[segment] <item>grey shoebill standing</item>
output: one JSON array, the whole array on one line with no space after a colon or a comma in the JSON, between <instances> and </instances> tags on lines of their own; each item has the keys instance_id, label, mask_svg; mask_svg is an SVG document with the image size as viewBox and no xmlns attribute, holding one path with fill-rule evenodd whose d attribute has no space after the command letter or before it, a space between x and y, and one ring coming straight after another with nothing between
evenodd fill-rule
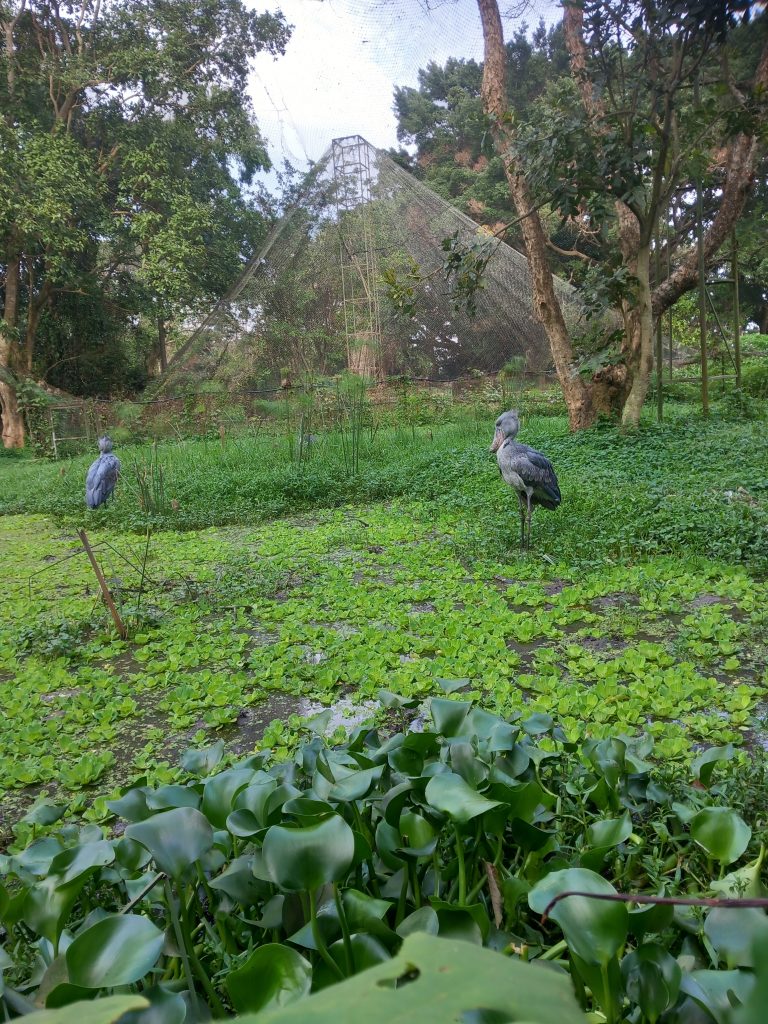
<instances>
[{"instance_id":1,"label":"grey shoebill standing","mask_svg":"<svg viewBox=\"0 0 768 1024\"><path fill-rule=\"evenodd\" d=\"M105 503L114 491L118 479L120 468L120 461L112 452L113 443L107 435L98 440L100 455L90 466L86 479L86 504L89 509L94 509Z\"/></svg>"},{"instance_id":2,"label":"grey shoebill standing","mask_svg":"<svg viewBox=\"0 0 768 1024\"><path fill-rule=\"evenodd\" d=\"M497 461L502 478L518 494L521 526L521 548L530 546L531 521L532 507L538 505L551 510L556 509L562 501L556 475L550 461L542 454L530 446L514 441L520 428L517 410L510 410L499 416L496 422L494 439L489 451L496 453Z\"/></svg>"}]
</instances>

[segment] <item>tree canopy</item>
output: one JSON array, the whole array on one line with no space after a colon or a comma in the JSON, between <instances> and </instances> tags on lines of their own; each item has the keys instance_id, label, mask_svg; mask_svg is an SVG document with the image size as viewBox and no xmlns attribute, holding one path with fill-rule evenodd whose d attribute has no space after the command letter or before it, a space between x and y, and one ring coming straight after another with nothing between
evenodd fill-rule
<instances>
[{"instance_id":1,"label":"tree canopy","mask_svg":"<svg viewBox=\"0 0 768 1024\"><path fill-rule=\"evenodd\" d=\"M169 324L224 291L265 231L264 217L248 185L270 162L245 89L252 59L259 52L282 54L290 31L282 14L256 13L241 0L116 0L106 3L79 0L7 0L0 5L4 44L0 60L0 269L3 305L0 362L7 383L0 383L4 440L18 444L21 427L9 379L17 374L49 375L50 383L79 384L78 390L113 390L125 381L126 362L150 364L164 360L164 340ZM93 359L93 354L130 328L133 346L123 346L119 360Z\"/></svg>"}]
</instances>

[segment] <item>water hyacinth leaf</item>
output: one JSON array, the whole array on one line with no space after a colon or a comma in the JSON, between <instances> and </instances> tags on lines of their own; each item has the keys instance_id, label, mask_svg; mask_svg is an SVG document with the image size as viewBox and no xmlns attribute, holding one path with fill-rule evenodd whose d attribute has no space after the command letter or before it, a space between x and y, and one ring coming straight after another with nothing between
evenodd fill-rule
<instances>
[{"instance_id":1,"label":"water hyacinth leaf","mask_svg":"<svg viewBox=\"0 0 768 1024\"><path fill-rule=\"evenodd\" d=\"M183 807L155 814L151 819L128 826L125 833L128 838L140 843L150 851L158 869L175 878L181 877L185 870L213 846L213 830L207 818L195 808Z\"/></svg>"},{"instance_id":2,"label":"water hyacinth leaf","mask_svg":"<svg viewBox=\"0 0 768 1024\"><path fill-rule=\"evenodd\" d=\"M676 1003L682 978L682 971L676 960L662 947L656 944L646 944L625 956L620 964L626 992L631 1001L638 1004L644 1016L652 1024L668 1009Z\"/></svg>"},{"instance_id":3,"label":"water hyacinth leaf","mask_svg":"<svg viewBox=\"0 0 768 1024\"><path fill-rule=\"evenodd\" d=\"M245 809L239 809L231 812L226 819L226 825L227 829L232 835L243 838L249 838L256 835L263 827L258 820L252 811Z\"/></svg>"},{"instance_id":4,"label":"water hyacinth leaf","mask_svg":"<svg viewBox=\"0 0 768 1024\"><path fill-rule=\"evenodd\" d=\"M761 881L761 869L765 855L765 847L761 846L760 854L757 859L749 864L726 875L722 879L714 880L710 883L713 890L720 893L724 896L746 898L760 898L764 896L766 891Z\"/></svg>"},{"instance_id":5,"label":"water hyacinth leaf","mask_svg":"<svg viewBox=\"0 0 768 1024\"><path fill-rule=\"evenodd\" d=\"M449 695L453 693L467 688L470 684L470 678L450 679L444 679L440 678L436 680L443 692Z\"/></svg>"},{"instance_id":6,"label":"water hyacinth leaf","mask_svg":"<svg viewBox=\"0 0 768 1024\"><path fill-rule=\"evenodd\" d=\"M67 805L52 804L47 802L42 802L34 805L20 820L30 824L37 824L45 826L51 825L57 821L67 812Z\"/></svg>"},{"instance_id":7,"label":"water hyacinth leaf","mask_svg":"<svg viewBox=\"0 0 768 1024\"><path fill-rule=\"evenodd\" d=\"M253 873L253 856L243 855L232 860L222 872L211 880L209 884L211 888L225 893L231 898L244 906L250 906L256 904L269 890L262 880L256 878Z\"/></svg>"},{"instance_id":8,"label":"water hyacinth leaf","mask_svg":"<svg viewBox=\"0 0 768 1024\"><path fill-rule=\"evenodd\" d=\"M333 815L314 824L301 827L272 826L265 835L262 846L263 859L272 880L276 884L289 891L312 890L323 884L343 878L352 863L355 853L355 838L352 830L340 815Z\"/></svg>"},{"instance_id":9,"label":"water hyacinth leaf","mask_svg":"<svg viewBox=\"0 0 768 1024\"><path fill-rule=\"evenodd\" d=\"M704 926L704 933L721 960L725 962L729 969L740 967L755 967L752 957L755 941L760 935L768 932L768 918L763 910L756 908L713 908L707 916Z\"/></svg>"},{"instance_id":10,"label":"water hyacinth leaf","mask_svg":"<svg viewBox=\"0 0 768 1024\"><path fill-rule=\"evenodd\" d=\"M24 851L13 858L11 863L34 875L46 875L54 858L63 850L62 844L55 836L49 836L32 842Z\"/></svg>"},{"instance_id":11,"label":"water hyacinth leaf","mask_svg":"<svg viewBox=\"0 0 768 1024\"><path fill-rule=\"evenodd\" d=\"M187 1007L183 996L179 993L170 991L162 986L158 986L144 990L142 994L149 1000L150 1005L144 1009L131 1011L120 1018L119 1024L183 1024L187 1016Z\"/></svg>"},{"instance_id":12,"label":"water hyacinth leaf","mask_svg":"<svg viewBox=\"0 0 768 1024\"><path fill-rule=\"evenodd\" d=\"M501 801L488 799L467 784L461 776L448 772L432 777L426 787L425 795L429 805L446 814L455 822L463 824L482 814L499 806Z\"/></svg>"},{"instance_id":13,"label":"water hyacinth leaf","mask_svg":"<svg viewBox=\"0 0 768 1024\"><path fill-rule=\"evenodd\" d=\"M390 959L390 953L381 941L372 935L364 933L355 933L350 936L350 949L352 965L355 973L365 970ZM343 972L346 972L347 953L346 944L340 938L329 947L329 952Z\"/></svg>"},{"instance_id":14,"label":"water hyacinth leaf","mask_svg":"<svg viewBox=\"0 0 768 1024\"><path fill-rule=\"evenodd\" d=\"M248 785L253 778L254 772L250 769L230 769L207 779L205 783L201 808L202 812L215 828L224 828L227 817L233 808L234 800L238 793Z\"/></svg>"},{"instance_id":15,"label":"water hyacinth leaf","mask_svg":"<svg viewBox=\"0 0 768 1024\"><path fill-rule=\"evenodd\" d=\"M251 812L262 827L266 823L267 812L266 808L268 800L272 792L278 788L278 783L276 779L270 779L257 784L253 782L238 792L234 801L234 810L247 810Z\"/></svg>"},{"instance_id":16,"label":"water hyacinth leaf","mask_svg":"<svg viewBox=\"0 0 768 1024\"><path fill-rule=\"evenodd\" d=\"M560 926L570 949L587 963L606 965L617 953L625 941L628 928L628 915L625 903L591 899L587 896L569 896L559 901L550 912L550 916ZM592 871L579 867L551 872L533 888L528 897L529 906L538 914L543 914L553 898L559 894L567 891L602 894L616 894L615 888L606 880Z\"/></svg>"},{"instance_id":17,"label":"water hyacinth leaf","mask_svg":"<svg viewBox=\"0 0 768 1024\"><path fill-rule=\"evenodd\" d=\"M543 713L535 713L522 721L521 725L523 730L530 736L538 736L550 731L554 726L554 720L550 715Z\"/></svg>"},{"instance_id":18,"label":"water hyacinth leaf","mask_svg":"<svg viewBox=\"0 0 768 1024\"><path fill-rule=\"evenodd\" d=\"M374 768L360 770L335 783L329 791L328 796L330 800L345 802L356 800L363 798L380 778L383 771L383 764Z\"/></svg>"},{"instance_id":19,"label":"water hyacinth leaf","mask_svg":"<svg viewBox=\"0 0 768 1024\"><path fill-rule=\"evenodd\" d=\"M765 1009L768 1004L768 972L764 968L756 972L754 986L749 994L740 1006L733 1011L730 1024L763 1024L765 1017ZM764 965L768 962L768 932L763 931L755 939L752 954L753 963Z\"/></svg>"},{"instance_id":20,"label":"water hyacinth leaf","mask_svg":"<svg viewBox=\"0 0 768 1024\"><path fill-rule=\"evenodd\" d=\"M312 966L300 953L284 945L271 943L256 949L244 964L227 975L226 986L234 1008L239 1012L254 1012L288 1005L309 993L312 980Z\"/></svg>"},{"instance_id":21,"label":"water hyacinth leaf","mask_svg":"<svg viewBox=\"0 0 768 1024\"><path fill-rule=\"evenodd\" d=\"M735 751L733 744L729 743L723 746L709 748L694 759L691 764L691 769L695 777L707 788L710 784L713 772L718 763L730 760L734 757Z\"/></svg>"},{"instance_id":22,"label":"water hyacinth leaf","mask_svg":"<svg viewBox=\"0 0 768 1024\"><path fill-rule=\"evenodd\" d=\"M115 814L130 822L137 822L147 819L152 813L147 804L147 797L150 792L149 788L145 786L137 786L130 789L117 799L107 801L107 807Z\"/></svg>"},{"instance_id":23,"label":"water hyacinth leaf","mask_svg":"<svg viewBox=\"0 0 768 1024\"><path fill-rule=\"evenodd\" d=\"M137 994L112 996L94 1001L81 1001L60 1009L40 1011L26 1015L26 1020L31 1024L117 1024L118 1020L122 1024L124 1016L133 1011L140 1010L149 1006L147 999Z\"/></svg>"},{"instance_id":24,"label":"water hyacinth leaf","mask_svg":"<svg viewBox=\"0 0 768 1024\"><path fill-rule=\"evenodd\" d=\"M690 828L692 837L709 855L722 864L729 864L738 859L746 850L752 835L751 829L736 811L728 807L709 807L700 811L691 819Z\"/></svg>"},{"instance_id":25,"label":"water hyacinth leaf","mask_svg":"<svg viewBox=\"0 0 768 1024\"><path fill-rule=\"evenodd\" d=\"M208 747L196 749L190 749L184 752L181 758L181 765L183 769L191 774L202 776L209 775L220 762L223 756L225 747L223 739Z\"/></svg>"},{"instance_id":26,"label":"water hyacinth leaf","mask_svg":"<svg viewBox=\"0 0 768 1024\"><path fill-rule=\"evenodd\" d=\"M430 713L437 732L445 737L451 737L457 734L472 706L471 702L446 699L433 697L430 702Z\"/></svg>"},{"instance_id":27,"label":"water hyacinth leaf","mask_svg":"<svg viewBox=\"0 0 768 1024\"><path fill-rule=\"evenodd\" d=\"M134 983L144 976L155 964L162 950L164 938L163 933L147 918L137 915L127 914L123 915L115 914L103 919L79 934L68 948L65 955L70 983L89 989L111 988Z\"/></svg>"},{"instance_id":28,"label":"water hyacinth leaf","mask_svg":"<svg viewBox=\"0 0 768 1024\"><path fill-rule=\"evenodd\" d=\"M111 844L104 839L98 842L84 844L64 851L56 856L51 863L49 870L50 876L57 876L57 884L66 884L83 874L88 873L112 863L115 858L115 851Z\"/></svg>"},{"instance_id":29,"label":"water hyacinth leaf","mask_svg":"<svg viewBox=\"0 0 768 1024\"><path fill-rule=\"evenodd\" d=\"M670 905L659 904L643 906L629 912L629 932L641 941L645 934L659 934L670 924L674 916L674 908Z\"/></svg>"},{"instance_id":30,"label":"water hyacinth leaf","mask_svg":"<svg viewBox=\"0 0 768 1024\"><path fill-rule=\"evenodd\" d=\"M35 933L42 936L56 947L65 920L87 880L87 876L83 874L63 885L58 885L56 876L49 876L28 890L25 894L21 908L20 917Z\"/></svg>"},{"instance_id":31,"label":"water hyacinth leaf","mask_svg":"<svg viewBox=\"0 0 768 1024\"><path fill-rule=\"evenodd\" d=\"M514 817L511 822L510 830L517 843L526 852L533 852L542 850L555 834L541 829L520 818Z\"/></svg>"},{"instance_id":32,"label":"water hyacinth leaf","mask_svg":"<svg viewBox=\"0 0 768 1024\"><path fill-rule=\"evenodd\" d=\"M119 840L114 841L115 859L120 866L130 871L136 871L145 866L151 858L151 853L142 845L124 835Z\"/></svg>"},{"instance_id":33,"label":"water hyacinth leaf","mask_svg":"<svg viewBox=\"0 0 768 1024\"><path fill-rule=\"evenodd\" d=\"M351 931L361 931L381 922L392 905L389 901L375 898L354 889L347 889L342 895L342 902L348 925Z\"/></svg>"},{"instance_id":34,"label":"water hyacinth leaf","mask_svg":"<svg viewBox=\"0 0 768 1024\"><path fill-rule=\"evenodd\" d=\"M717 1024L731 1024L733 1009L748 999L755 985L755 975L751 972L740 970L695 970L682 975L680 990L688 995L713 1017Z\"/></svg>"},{"instance_id":35,"label":"water hyacinth leaf","mask_svg":"<svg viewBox=\"0 0 768 1024\"><path fill-rule=\"evenodd\" d=\"M155 790L150 790L146 795L146 803L148 808L153 811L166 810L184 806L200 807L200 794L190 786L184 786L175 784L163 785Z\"/></svg>"},{"instance_id":36,"label":"water hyacinth leaf","mask_svg":"<svg viewBox=\"0 0 768 1024\"><path fill-rule=\"evenodd\" d=\"M632 834L632 824L628 811L620 818L606 819L595 822L588 827L586 834L586 842L590 847L601 848L617 846L626 840Z\"/></svg>"},{"instance_id":37,"label":"water hyacinth leaf","mask_svg":"<svg viewBox=\"0 0 768 1024\"><path fill-rule=\"evenodd\" d=\"M417 932L424 932L431 935L437 935L439 931L439 921L436 911L431 907L421 907L406 917L396 929L397 933L402 938Z\"/></svg>"},{"instance_id":38,"label":"water hyacinth leaf","mask_svg":"<svg viewBox=\"0 0 768 1024\"><path fill-rule=\"evenodd\" d=\"M334 807L326 801L316 800L305 797L298 797L287 801L283 805L283 813L303 823L308 823L315 819L334 813Z\"/></svg>"},{"instance_id":39,"label":"water hyacinth leaf","mask_svg":"<svg viewBox=\"0 0 768 1024\"><path fill-rule=\"evenodd\" d=\"M482 947L420 933L407 936L398 955L339 984L312 995L302 1002L277 1012L245 1018L239 1024L336 1024L340 1021L364 1020L366 1024L391 1024L395 1022L460 1020L463 1013L481 1010L506 1015L503 1019L536 1024L583 1024L584 1019L577 1006L568 976L541 971ZM404 977L409 979L408 984L397 984Z\"/></svg>"}]
</instances>

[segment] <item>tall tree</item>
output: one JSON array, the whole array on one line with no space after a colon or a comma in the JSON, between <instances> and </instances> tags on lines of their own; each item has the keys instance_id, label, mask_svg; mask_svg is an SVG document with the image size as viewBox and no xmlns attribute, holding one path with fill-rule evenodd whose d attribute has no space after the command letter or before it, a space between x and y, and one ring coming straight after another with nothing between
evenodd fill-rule
<instances>
[{"instance_id":1,"label":"tall tree","mask_svg":"<svg viewBox=\"0 0 768 1024\"><path fill-rule=\"evenodd\" d=\"M0 413L5 446L23 443L23 426L13 381L36 370L36 345L42 316L55 314L57 304L75 293L101 302L120 276L130 272L144 288L145 313L151 312L158 329L158 359L162 362L162 340L170 317L192 306L196 297L216 293L250 253L258 217L241 189L268 160L245 90L251 60L257 52L282 53L289 31L281 14L259 14L235 0L0 0L3 47L0 72L0 129L3 158L0 164L0 266L3 317L0 323Z\"/></svg>"},{"instance_id":2,"label":"tall tree","mask_svg":"<svg viewBox=\"0 0 768 1024\"><path fill-rule=\"evenodd\" d=\"M689 193L727 137L726 153L720 163L717 199L704 240L705 260L713 256L738 219L750 190L757 156L761 99L768 84L768 46L759 54L749 88L740 87L729 66L726 37L750 5L742 3L657 5L647 0L576 0L565 5L565 34L570 56L574 88L560 88L550 99L546 119L539 110L535 129L524 131L506 103L504 48L497 0L478 0L485 42L483 99L521 225L533 278L537 312L548 333L553 357L574 428L587 425L606 403L621 408L624 423L637 424L652 368L653 320L698 281L695 248L682 248L667 277L652 288L651 247L662 213L675 195ZM543 194L556 211L604 249L598 284L618 312L623 326L620 354L587 381L578 378L572 340L568 336L552 285L548 261L548 241L536 207ZM718 106L718 90L710 90L701 102L690 102L691 87L697 75L714 67L725 96Z\"/></svg>"}]
</instances>

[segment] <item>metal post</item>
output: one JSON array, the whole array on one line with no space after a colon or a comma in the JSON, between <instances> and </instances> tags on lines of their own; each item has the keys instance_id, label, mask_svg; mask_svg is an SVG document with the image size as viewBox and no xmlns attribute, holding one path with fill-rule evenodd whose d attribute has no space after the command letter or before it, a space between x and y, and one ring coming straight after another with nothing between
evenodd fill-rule
<instances>
[{"instance_id":1,"label":"metal post","mask_svg":"<svg viewBox=\"0 0 768 1024\"><path fill-rule=\"evenodd\" d=\"M702 411L704 416L709 416L708 367L707 359L706 304L706 281L703 239L703 203L701 177L696 181L696 203L699 297L700 347L701 369L701 389ZM698 108L700 100L699 91L699 81L697 76L694 83L694 104Z\"/></svg>"},{"instance_id":2,"label":"metal post","mask_svg":"<svg viewBox=\"0 0 768 1024\"><path fill-rule=\"evenodd\" d=\"M736 377L736 386L741 387L741 362L740 339L740 306L738 248L735 228L732 233L732 261L734 336L734 358Z\"/></svg>"}]
</instances>

